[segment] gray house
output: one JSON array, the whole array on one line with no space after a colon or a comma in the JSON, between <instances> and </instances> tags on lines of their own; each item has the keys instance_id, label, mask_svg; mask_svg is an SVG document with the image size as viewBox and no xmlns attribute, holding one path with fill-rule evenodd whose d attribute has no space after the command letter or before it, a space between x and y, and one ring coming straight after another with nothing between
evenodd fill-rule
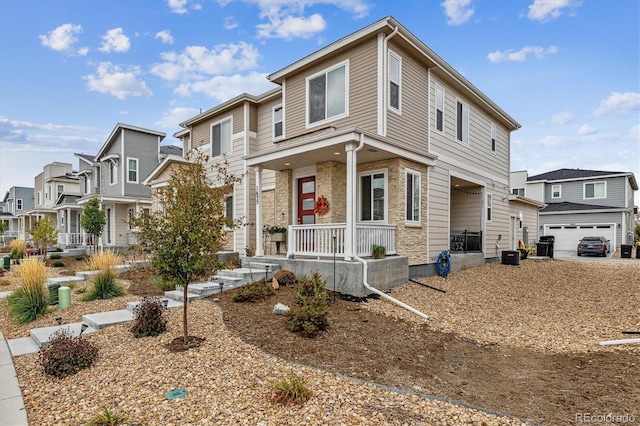
<instances>
[{"instance_id":1,"label":"gray house","mask_svg":"<svg viewBox=\"0 0 640 426\"><path fill-rule=\"evenodd\" d=\"M575 169L561 169L528 177L526 171L513 172L511 176L512 193L544 202L546 206L539 212L539 235L554 235L556 250L575 250L580 239L586 236L603 236L610 240L612 247L618 247L622 244L633 242L634 191L639 189L634 173Z\"/></svg>"},{"instance_id":2,"label":"gray house","mask_svg":"<svg viewBox=\"0 0 640 426\"><path fill-rule=\"evenodd\" d=\"M20 218L18 215L26 211L34 209L34 188L13 186L7 191L3 200L0 204L0 220L6 224L6 230L0 236L0 243L6 244L12 240L19 237L20 229Z\"/></svg>"}]
</instances>

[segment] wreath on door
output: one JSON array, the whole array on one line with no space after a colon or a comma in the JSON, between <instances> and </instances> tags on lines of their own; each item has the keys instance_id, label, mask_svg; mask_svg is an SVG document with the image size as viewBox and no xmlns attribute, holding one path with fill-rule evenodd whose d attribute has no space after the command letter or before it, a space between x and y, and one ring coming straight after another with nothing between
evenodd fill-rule
<instances>
[{"instance_id":1,"label":"wreath on door","mask_svg":"<svg viewBox=\"0 0 640 426\"><path fill-rule=\"evenodd\" d=\"M330 209L330 205L328 200L327 199L324 195L321 195L315 200L314 205L314 213L321 217L328 213Z\"/></svg>"}]
</instances>

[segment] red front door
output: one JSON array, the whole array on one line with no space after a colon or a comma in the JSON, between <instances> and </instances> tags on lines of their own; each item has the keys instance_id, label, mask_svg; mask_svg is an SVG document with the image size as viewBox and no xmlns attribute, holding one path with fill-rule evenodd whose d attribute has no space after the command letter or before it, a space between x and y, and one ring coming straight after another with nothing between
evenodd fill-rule
<instances>
[{"instance_id":1,"label":"red front door","mask_svg":"<svg viewBox=\"0 0 640 426\"><path fill-rule=\"evenodd\" d=\"M307 177L298 180L298 224L302 224L306 225L315 223L314 205L315 197L315 177ZM302 252L312 252L314 249L314 231L310 229L308 230L301 230L298 234L298 238L297 245Z\"/></svg>"}]
</instances>

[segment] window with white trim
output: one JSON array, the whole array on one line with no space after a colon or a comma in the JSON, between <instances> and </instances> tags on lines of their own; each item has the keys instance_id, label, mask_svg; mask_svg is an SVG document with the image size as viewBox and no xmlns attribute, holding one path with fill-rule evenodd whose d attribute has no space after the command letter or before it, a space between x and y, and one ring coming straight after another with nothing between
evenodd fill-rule
<instances>
[{"instance_id":1,"label":"window with white trim","mask_svg":"<svg viewBox=\"0 0 640 426\"><path fill-rule=\"evenodd\" d=\"M127 157L127 182L130 183L138 183L138 170L139 160L136 158Z\"/></svg>"},{"instance_id":2,"label":"window with white trim","mask_svg":"<svg viewBox=\"0 0 640 426\"><path fill-rule=\"evenodd\" d=\"M496 132L496 127L495 123L491 123L491 150L494 154L496 151L496 136L497 130Z\"/></svg>"},{"instance_id":3,"label":"window with white trim","mask_svg":"<svg viewBox=\"0 0 640 426\"><path fill-rule=\"evenodd\" d=\"M406 193L406 217L405 215L406 222L413 223L420 223L421 191L421 173L406 168L406 185L405 189Z\"/></svg>"},{"instance_id":4,"label":"window with white trim","mask_svg":"<svg viewBox=\"0 0 640 426\"><path fill-rule=\"evenodd\" d=\"M523 187L519 187L521 188L513 188L512 190L512 194L517 196L521 196L524 197L525 195L525 188Z\"/></svg>"},{"instance_id":5,"label":"window with white trim","mask_svg":"<svg viewBox=\"0 0 640 426\"><path fill-rule=\"evenodd\" d=\"M468 139L469 133L469 109L467 105L457 100L457 107L456 126L457 132L456 130L457 139L461 142L468 145L469 141Z\"/></svg>"},{"instance_id":6,"label":"window with white trim","mask_svg":"<svg viewBox=\"0 0 640 426\"><path fill-rule=\"evenodd\" d=\"M273 138L276 139L283 137L283 108L281 104L273 108Z\"/></svg>"},{"instance_id":7,"label":"window with white trim","mask_svg":"<svg viewBox=\"0 0 640 426\"><path fill-rule=\"evenodd\" d=\"M37 205L41 205L42 203L42 195L40 191L38 191L37 194Z\"/></svg>"},{"instance_id":8,"label":"window with white trim","mask_svg":"<svg viewBox=\"0 0 640 426\"><path fill-rule=\"evenodd\" d=\"M133 221L135 219L136 215L135 211L135 207L129 207L128 210L128 229L130 230L134 230Z\"/></svg>"},{"instance_id":9,"label":"window with white trim","mask_svg":"<svg viewBox=\"0 0 640 426\"><path fill-rule=\"evenodd\" d=\"M386 221L387 199L386 193L387 189L387 179L386 170L380 170L364 172L359 174L359 196L360 200L359 207L359 221Z\"/></svg>"},{"instance_id":10,"label":"window with white trim","mask_svg":"<svg viewBox=\"0 0 640 426\"><path fill-rule=\"evenodd\" d=\"M486 194L486 221L491 223L492 219L492 194L487 193L489 194Z\"/></svg>"},{"instance_id":11,"label":"window with white trim","mask_svg":"<svg viewBox=\"0 0 640 426\"><path fill-rule=\"evenodd\" d=\"M229 223L229 225L231 225L234 219L234 198L233 194L230 194L225 196L224 203L224 215L227 220Z\"/></svg>"},{"instance_id":12,"label":"window with white trim","mask_svg":"<svg viewBox=\"0 0 640 426\"><path fill-rule=\"evenodd\" d=\"M48 185L47 189L47 193L46 191L45 196L46 200L50 200L52 197L52 185Z\"/></svg>"},{"instance_id":13,"label":"window with white trim","mask_svg":"<svg viewBox=\"0 0 640 426\"><path fill-rule=\"evenodd\" d=\"M23 210L23 200L21 199L17 199L16 202L16 209L19 210Z\"/></svg>"},{"instance_id":14,"label":"window with white trim","mask_svg":"<svg viewBox=\"0 0 640 426\"><path fill-rule=\"evenodd\" d=\"M84 178L84 193L86 194L90 194L91 192L91 179L89 175L85 175Z\"/></svg>"},{"instance_id":15,"label":"window with white trim","mask_svg":"<svg viewBox=\"0 0 640 426\"><path fill-rule=\"evenodd\" d=\"M556 199L561 198L561 185L552 185L551 192L551 197L552 199Z\"/></svg>"},{"instance_id":16,"label":"window with white trim","mask_svg":"<svg viewBox=\"0 0 640 426\"><path fill-rule=\"evenodd\" d=\"M348 62L344 62L306 79L307 103L307 124L310 125L347 115L348 95L347 85L348 79Z\"/></svg>"},{"instance_id":17,"label":"window with white trim","mask_svg":"<svg viewBox=\"0 0 640 426\"><path fill-rule=\"evenodd\" d=\"M445 94L444 89L440 86L436 84L436 100L435 98L436 104L436 130L443 132L444 130L444 104Z\"/></svg>"},{"instance_id":18,"label":"window with white trim","mask_svg":"<svg viewBox=\"0 0 640 426\"><path fill-rule=\"evenodd\" d=\"M113 185L117 183L117 163L114 161L109 161L109 181L110 185Z\"/></svg>"},{"instance_id":19,"label":"window with white trim","mask_svg":"<svg viewBox=\"0 0 640 426\"><path fill-rule=\"evenodd\" d=\"M215 123L211 126L211 142L212 140L211 156L215 157L232 152L232 119L229 118L222 121Z\"/></svg>"},{"instance_id":20,"label":"window with white trim","mask_svg":"<svg viewBox=\"0 0 640 426\"><path fill-rule=\"evenodd\" d=\"M64 191L64 185L57 185L57 195L56 200Z\"/></svg>"},{"instance_id":21,"label":"window with white trim","mask_svg":"<svg viewBox=\"0 0 640 426\"><path fill-rule=\"evenodd\" d=\"M590 183L584 183L584 199L595 199L606 198L606 182L594 182Z\"/></svg>"},{"instance_id":22,"label":"window with white trim","mask_svg":"<svg viewBox=\"0 0 640 426\"><path fill-rule=\"evenodd\" d=\"M401 89L402 67L402 60L398 55L391 51L389 51L388 60L389 93L389 106L399 112L401 109Z\"/></svg>"}]
</instances>

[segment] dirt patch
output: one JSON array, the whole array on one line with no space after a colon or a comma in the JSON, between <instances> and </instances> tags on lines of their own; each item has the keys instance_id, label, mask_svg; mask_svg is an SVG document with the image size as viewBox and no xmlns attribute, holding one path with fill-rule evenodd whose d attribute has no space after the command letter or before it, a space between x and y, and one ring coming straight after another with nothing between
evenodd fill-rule
<instances>
[{"instance_id":1,"label":"dirt patch","mask_svg":"<svg viewBox=\"0 0 640 426\"><path fill-rule=\"evenodd\" d=\"M433 330L430 326L383 314L378 310L369 309L367 305L389 303L384 301L356 303L332 297L329 313L330 330L311 340L287 331L286 318L271 314L275 303L293 304L294 289L282 286L275 297L259 303L233 303L234 290L219 297L225 323L229 329L247 342L280 358L329 371L401 389L458 401L546 424L572 424L580 413L634 415L640 419L640 390L636 383L640 361L637 350L632 349L587 351L583 353L568 352L536 351L515 345L481 344L476 340L456 333ZM568 266L557 261L556 274ZM464 316L464 306L459 305L455 315ZM476 278L481 277L483 269L479 268L472 272ZM489 269L499 283L498 269ZM426 289L431 298L437 297L435 291ZM500 304L500 293L495 293L496 304ZM481 329L486 325L479 322L475 327Z\"/></svg>"}]
</instances>

